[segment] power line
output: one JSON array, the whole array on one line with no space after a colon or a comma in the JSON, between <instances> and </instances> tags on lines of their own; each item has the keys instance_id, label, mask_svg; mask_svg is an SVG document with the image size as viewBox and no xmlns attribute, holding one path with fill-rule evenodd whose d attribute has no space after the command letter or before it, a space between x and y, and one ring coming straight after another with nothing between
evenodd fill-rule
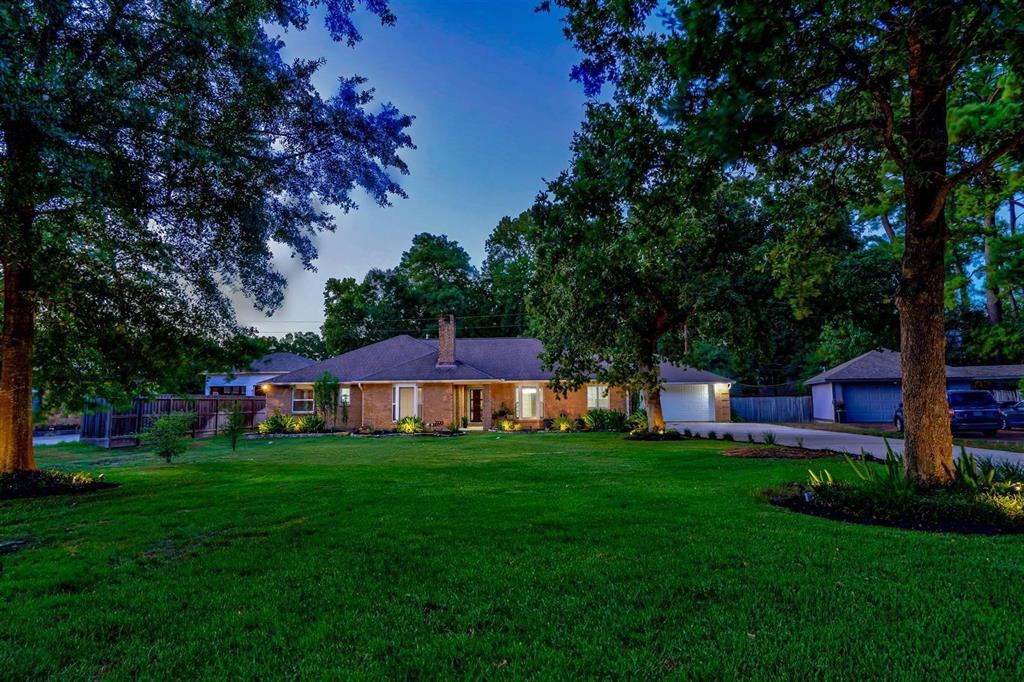
<instances>
[{"instance_id":1,"label":"power line","mask_svg":"<svg viewBox=\"0 0 1024 682\"><path fill-rule=\"evenodd\" d=\"M313 320L296 320L268 318L264 320L239 321L243 324L282 323L298 323L302 324L309 323L323 324L325 319ZM472 315L456 316L456 320L495 318L514 317L526 317L526 313L511 313L507 314ZM437 315L432 317L412 318L397 318L374 320L380 322L432 322L438 320Z\"/></svg>"}]
</instances>

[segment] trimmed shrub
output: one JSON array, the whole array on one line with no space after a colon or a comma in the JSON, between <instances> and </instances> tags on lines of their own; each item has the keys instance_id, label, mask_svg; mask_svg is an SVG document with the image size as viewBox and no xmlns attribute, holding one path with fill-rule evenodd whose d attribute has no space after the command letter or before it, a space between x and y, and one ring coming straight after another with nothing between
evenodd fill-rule
<instances>
[{"instance_id":1,"label":"trimmed shrub","mask_svg":"<svg viewBox=\"0 0 1024 682\"><path fill-rule=\"evenodd\" d=\"M326 431L327 427L325 419L318 415L313 414L309 415L305 415L300 418L293 420L292 427L293 431L297 433L318 433Z\"/></svg>"},{"instance_id":2,"label":"trimmed shrub","mask_svg":"<svg viewBox=\"0 0 1024 682\"><path fill-rule=\"evenodd\" d=\"M582 417L585 429L589 431L610 431L619 432L627 430L628 417L625 413L617 410L611 410L600 408L596 408L587 411Z\"/></svg>"},{"instance_id":3,"label":"trimmed shrub","mask_svg":"<svg viewBox=\"0 0 1024 682\"><path fill-rule=\"evenodd\" d=\"M645 410L637 408L627 417L627 425L630 431L637 432L646 430L648 425L647 415Z\"/></svg>"},{"instance_id":4,"label":"trimmed shrub","mask_svg":"<svg viewBox=\"0 0 1024 682\"><path fill-rule=\"evenodd\" d=\"M275 410L272 414L259 424L258 431L261 434L277 434L295 432L295 418L290 415L284 415L279 410Z\"/></svg>"},{"instance_id":5,"label":"trimmed shrub","mask_svg":"<svg viewBox=\"0 0 1024 682\"><path fill-rule=\"evenodd\" d=\"M505 403L501 403L498 409L492 412L492 419L496 422L502 419L512 419L514 416L514 411L509 408Z\"/></svg>"},{"instance_id":6,"label":"trimmed shrub","mask_svg":"<svg viewBox=\"0 0 1024 682\"><path fill-rule=\"evenodd\" d=\"M418 433L426 431L426 426L423 420L415 416L405 416L396 423L396 431L403 433Z\"/></svg>"},{"instance_id":7,"label":"trimmed shrub","mask_svg":"<svg viewBox=\"0 0 1024 682\"><path fill-rule=\"evenodd\" d=\"M143 443L152 449L154 453L163 458L166 462L170 463L173 457L184 453L189 447L189 433L192 428L195 417L194 413L186 412L176 412L162 415L153 421L142 437Z\"/></svg>"},{"instance_id":8,"label":"trimmed shrub","mask_svg":"<svg viewBox=\"0 0 1024 682\"><path fill-rule=\"evenodd\" d=\"M576 430L577 425L576 420L563 413L553 420L552 424L552 428L557 431L564 432L568 432Z\"/></svg>"},{"instance_id":9,"label":"trimmed shrub","mask_svg":"<svg viewBox=\"0 0 1024 682\"><path fill-rule=\"evenodd\" d=\"M522 425L510 419L500 419L495 423L499 431L510 432L520 431L522 429Z\"/></svg>"}]
</instances>

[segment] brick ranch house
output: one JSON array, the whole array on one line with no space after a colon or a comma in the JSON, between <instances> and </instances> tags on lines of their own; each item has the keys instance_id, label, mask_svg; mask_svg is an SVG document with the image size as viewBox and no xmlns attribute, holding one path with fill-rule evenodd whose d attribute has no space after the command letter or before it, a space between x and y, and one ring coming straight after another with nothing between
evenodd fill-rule
<instances>
[{"instance_id":1,"label":"brick ranch house","mask_svg":"<svg viewBox=\"0 0 1024 682\"><path fill-rule=\"evenodd\" d=\"M533 338L455 338L455 320L451 315L440 318L438 339L419 339L402 334L269 379L264 385L268 412L301 415L314 412L313 383L326 372L341 382L341 401L348 403L348 420L338 425L350 429L362 426L386 427L407 416L418 416L429 426L437 428L465 420L471 428L491 429L494 413L505 408L524 429L542 429L544 419L552 419L563 413L577 418L593 407L629 411L628 397L622 389L592 383L563 397L556 394L547 384L553 374L543 369L539 357L543 345ZM701 370L665 364L660 367L665 384L663 399L666 421L728 421L730 417L729 390L730 380Z\"/></svg>"}]
</instances>

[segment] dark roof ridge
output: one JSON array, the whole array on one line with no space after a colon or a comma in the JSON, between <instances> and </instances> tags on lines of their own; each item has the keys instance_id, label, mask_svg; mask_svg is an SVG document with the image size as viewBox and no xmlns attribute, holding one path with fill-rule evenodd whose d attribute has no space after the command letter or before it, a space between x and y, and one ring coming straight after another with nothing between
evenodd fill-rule
<instances>
[{"instance_id":1,"label":"dark roof ridge","mask_svg":"<svg viewBox=\"0 0 1024 682\"><path fill-rule=\"evenodd\" d=\"M358 377L354 381L373 381L373 377L388 372L393 372L405 366L422 359L426 354L411 358L391 367L378 370L369 374ZM500 380L499 378L469 363L456 359L456 363L450 366L438 368L438 371L444 371L447 369L454 369L459 366L467 367L476 371L494 380ZM431 354L436 353L436 349L431 349Z\"/></svg>"}]
</instances>

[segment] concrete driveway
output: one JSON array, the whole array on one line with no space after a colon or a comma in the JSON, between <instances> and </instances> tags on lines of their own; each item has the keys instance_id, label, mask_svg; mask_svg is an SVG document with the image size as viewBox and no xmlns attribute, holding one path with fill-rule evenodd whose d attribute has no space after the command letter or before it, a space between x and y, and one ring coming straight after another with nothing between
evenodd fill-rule
<instances>
[{"instance_id":1,"label":"concrete driveway","mask_svg":"<svg viewBox=\"0 0 1024 682\"><path fill-rule=\"evenodd\" d=\"M731 433L738 442L748 441L748 434L752 434L756 442L764 442L764 433L773 432L778 444L837 451L857 455L864 451L871 455L884 459L886 455L885 441L881 437L784 426L775 424L745 423L669 422L665 426L681 431L687 429L696 434L706 435L710 430L718 434ZM1024 453L976 448L967 449L977 457L996 461L1008 461L1024 464ZM902 454L903 449L903 439L894 438L887 439L894 452ZM955 446L953 456L959 456L961 447Z\"/></svg>"}]
</instances>

